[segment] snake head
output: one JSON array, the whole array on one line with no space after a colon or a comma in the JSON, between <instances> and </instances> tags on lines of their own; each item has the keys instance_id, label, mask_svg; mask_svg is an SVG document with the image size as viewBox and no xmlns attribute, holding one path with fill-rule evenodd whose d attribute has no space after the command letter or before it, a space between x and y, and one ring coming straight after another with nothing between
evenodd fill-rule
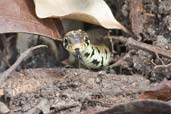
<instances>
[{"instance_id":1,"label":"snake head","mask_svg":"<svg viewBox=\"0 0 171 114\"><path fill-rule=\"evenodd\" d=\"M66 50L75 55L77 51L78 52L79 51L80 53L84 51L90 44L90 41L88 35L84 30L83 32L80 28L79 30L74 30L69 32L64 35L64 38L63 45Z\"/></svg>"}]
</instances>

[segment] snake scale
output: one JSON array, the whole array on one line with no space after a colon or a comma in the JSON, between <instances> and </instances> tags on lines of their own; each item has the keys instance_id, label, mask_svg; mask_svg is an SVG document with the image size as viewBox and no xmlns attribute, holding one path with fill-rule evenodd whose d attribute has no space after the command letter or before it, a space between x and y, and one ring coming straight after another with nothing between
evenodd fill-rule
<instances>
[{"instance_id":1,"label":"snake scale","mask_svg":"<svg viewBox=\"0 0 171 114\"><path fill-rule=\"evenodd\" d=\"M87 67L89 69L98 69L103 68L109 64L111 57L111 53L108 47L104 45L95 45L90 42L90 39L88 35L89 34L84 31L79 29L80 30L75 30L68 32L64 35L64 39L63 44L64 48L69 52L69 61L72 65L74 63L76 59L79 59L82 66Z\"/></svg>"}]
</instances>

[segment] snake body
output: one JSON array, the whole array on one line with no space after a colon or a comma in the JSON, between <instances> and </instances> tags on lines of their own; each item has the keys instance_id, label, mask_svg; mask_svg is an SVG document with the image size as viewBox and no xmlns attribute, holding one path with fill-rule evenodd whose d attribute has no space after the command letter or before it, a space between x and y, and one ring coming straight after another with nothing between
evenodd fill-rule
<instances>
[{"instance_id":1,"label":"snake body","mask_svg":"<svg viewBox=\"0 0 171 114\"><path fill-rule=\"evenodd\" d=\"M108 65L110 61L111 54L109 48L107 46L103 45L95 45L91 43L88 34L86 32L79 29L80 30L77 30L71 31L65 34L64 39L63 45L65 49L69 52L69 61L73 64L76 59L80 59L81 64L86 67L90 69L97 69L102 68ZM79 56L81 57L77 58L79 54Z\"/></svg>"}]
</instances>

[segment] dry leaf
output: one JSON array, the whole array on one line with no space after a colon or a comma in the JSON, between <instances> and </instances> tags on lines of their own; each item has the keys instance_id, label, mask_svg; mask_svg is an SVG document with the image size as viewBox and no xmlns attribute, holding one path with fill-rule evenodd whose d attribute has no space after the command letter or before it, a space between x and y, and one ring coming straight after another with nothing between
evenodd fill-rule
<instances>
[{"instance_id":1,"label":"dry leaf","mask_svg":"<svg viewBox=\"0 0 171 114\"><path fill-rule=\"evenodd\" d=\"M132 101L128 103L124 104L116 105L114 107L104 111L96 113L97 114L171 114L171 105L169 103L162 101L158 100L146 99L144 100Z\"/></svg>"},{"instance_id":2,"label":"dry leaf","mask_svg":"<svg viewBox=\"0 0 171 114\"><path fill-rule=\"evenodd\" d=\"M60 36L59 32L60 24L57 25L57 28L54 22L50 19L38 19L35 14L34 4L32 0L0 0L0 33L20 32L32 33L33 34L38 34L46 36L53 38L59 38Z\"/></svg>"},{"instance_id":3,"label":"dry leaf","mask_svg":"<svg viewBox=\"0 0 171 114\"><path fill-rule=\"evenodd\" d=\"M94 24L100 25L106 28L111 29L121 29L126 32L127 32L127 29L115 19L110 9L106 3L105 4L104 0L34 0L36 9L36 13L39 18L58 17L70 19L74 19L83 21L88 22Z\"/></svg>"},{"instance_id":4,"label":"dry leaf","mask_svg":"<svg viewBox=\"0 0 171 114\"><path fill-rule=\"evenodd\" d=\"M140 96L140 99L152 99L167 100L171 100L171 81L163 80L162 82L155 87L148 91L143 92Z\"/></svg>"}]
</instances>

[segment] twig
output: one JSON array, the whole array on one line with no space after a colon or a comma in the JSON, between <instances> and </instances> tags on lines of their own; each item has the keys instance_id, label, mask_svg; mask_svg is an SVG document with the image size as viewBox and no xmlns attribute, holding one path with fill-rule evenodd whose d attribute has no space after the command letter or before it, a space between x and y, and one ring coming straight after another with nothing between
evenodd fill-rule
<instances>
[{"instance_id":1,"label":"twig","mask_svg":"<svg viewBox=\"0 0 171 114\"><path fill-rule=\"evenodd\" d=\"M159 61L163 64L161 65L165 65L164 61L163 61L157 52L155 52L155 54L157 58L158 60L159 58Z\"/></svg>"},{"instance_id":2,"label":"twig","mask_svg":"<svg viewBox=\"0 0 171 114\"><path fill-rule=\"evenodd\" d=\"M113 64L109 66L109 68L113 68L114 67L119 66L123 63L126 58L130 57L130 54L134 51L129 51L126 55L121 58Z\"/></svg>"},{"instance_id":3,"label":"twig","mask_svg":"<svg viewBox=\"0 0 171 114\"><path fill-rule=\"evenodd\" d=\"M154 61L154 59L152 59L151 62L154 66L158 66L157 65Z\"/></svg>"},{"instance_id":4,"label":"twig","mask_svg":"<svg viewBox=\"0 0 171 114\"><path fill-rule=\"evenodd\" d=\"M48 47L45 45L37 45L39 46L32 47L28 49L20 55L18 59L16 61L10 68L5 71L4 71L0 77L0 88L2 86L4 81L8 78L9 78L11 72L12 72L19 66L17 65L21 65L20 64L29 54L31 52L36 49L44 47Z\"/></svg>"},{"instance_id":5,"label":"twig","mask_svg":"<svg viewBox=\"0 0 171 114\"><path fill-rule=\"evenodd\" d=\"M126 38L121 37L117 37L111 36L113 39L118 40L122 42L127 44L127 45L131 46L144 50L151 52L155 54L157 53L162 56L167 58L171 59L171 51L170 51L163 49L162 49L158 47L143 43L135 40L131 38L126 39Z\"/></svg>"},{"instance_id":6,"label":"twig","mask_svg":"<svg viewBox=\"0 0 171 114\"><path fill-rule=\"evenodd\" d=\"M162 62L162 65L157 65L152 58L151 62L154 66L154 69L163 68L167 68L171 66L171 63L167 64L164 63L162 59L158 56L156 57ZM159 58L160 58L161 59L159 59Z\"/></svg>"},{"instance_id":7,"label":"twig","mask_svg":"<svg viewBox=\"0 0 171 114\"><path fill-rule=\"evenodd\" d=\"M137 41L131 38L130 37L127 41L127 44L133 46L134 46L143 50L144 50L154 53L158 53L158 54L167 58L171 59L171 51L170 51L163 49L162 49L158 47L143 43Z\"/></svg>"},{"instance_id":8,"label":"twig","mask_svg":"<svg viewBox=\"0 0 171 114\"><path fill-rule=\"evenodd\" d=\"M54 107L54 108L52 111L51 109L51 113L56 113L67 110L78 107L80 105L78 104L70 104L72 105L67 105L59 107Z\"/></svg>"},{"instance_id":9,"label":"twig","mask_svg":"<svg viewBox=\"0 0 171 114\"><path fill-rule=\"evenodd\" d=\"M171 66L171 63L167 64L159 65L157 65L153 68L155 69L160 68L166 68Z\"/></svg>"}]
</instances>

